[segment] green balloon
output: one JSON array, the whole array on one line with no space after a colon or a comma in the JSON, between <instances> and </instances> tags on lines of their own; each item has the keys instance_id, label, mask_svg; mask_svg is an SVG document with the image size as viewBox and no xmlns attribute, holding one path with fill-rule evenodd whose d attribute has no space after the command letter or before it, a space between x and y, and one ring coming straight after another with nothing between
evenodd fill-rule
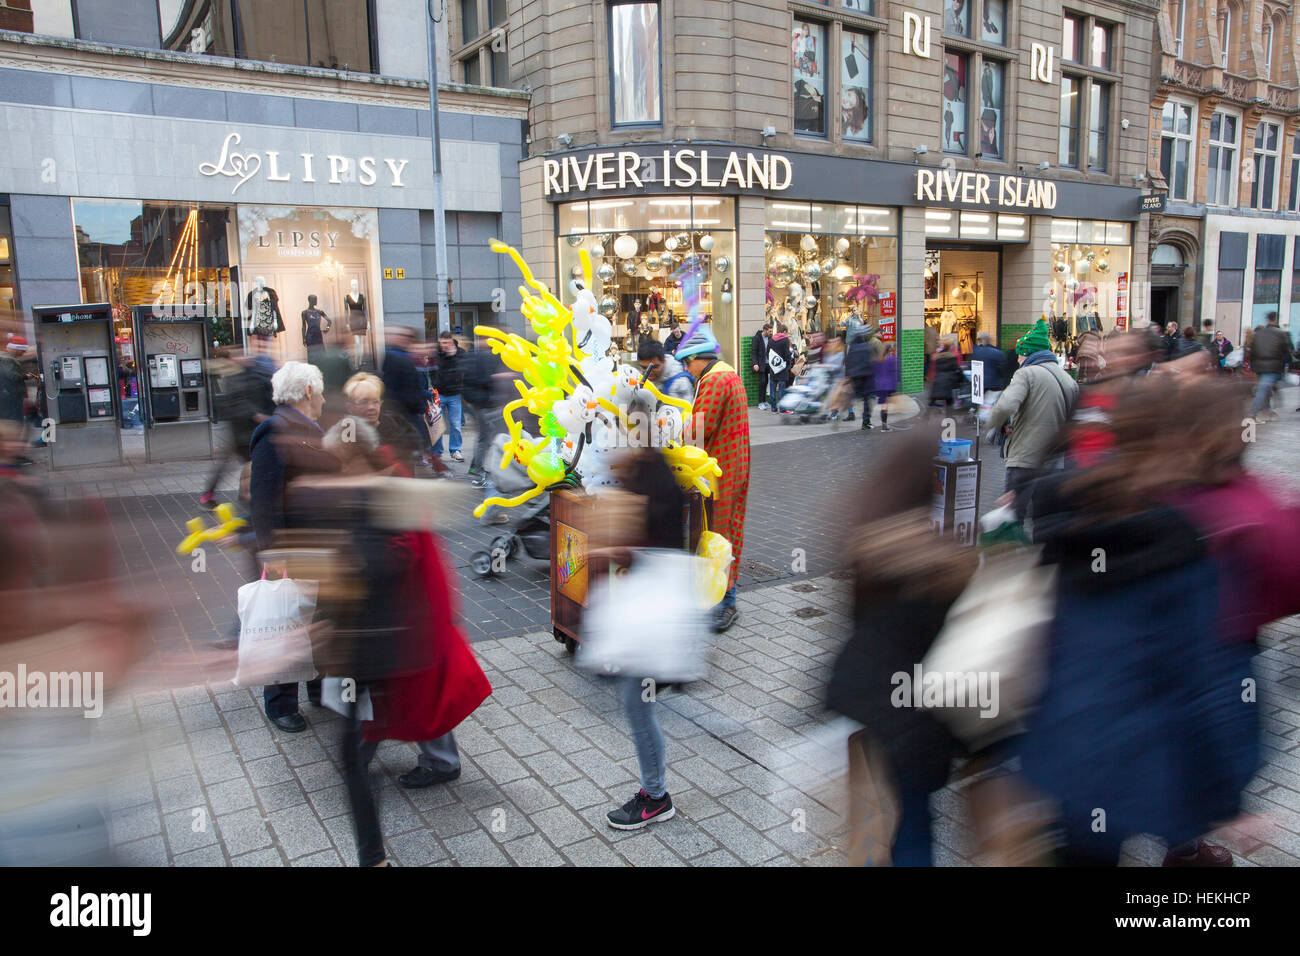
<instances>
[{"instance_id":1,"label":"green balloon","mask_svg":"<svg viewBox=\"0 0 1300 956\"><path fill-rule=\"evenodd\" d=\"M548 486L557 482L564 477L566 468L563 461L558 455L551 451L544 451L536 454L530 463L528 469L529 476L539 485Z\"/></svg>"},{"instance_id":2,"label":"green balloon","mask_svg":"<svg viewBox=\"0 0 1300 956\"><path fill-rule=\"evenodd\" d=\"M553 413L548 412L541 416L539 420L541 432L548 437L557 438L564 437L566 433L565 429L560 425Z\"/></svg>"},{"instance_id":3,"label":"green balloon","mask_svg":"<svg viewBox=\"0 0 1300 956\"><path fill-rule=\"evenodd\" d=\"M558 386L564 380L564 370L559 366L554 363L538 363L538 380L543 384L547 386Z\"/></svg>"}]
</instances>

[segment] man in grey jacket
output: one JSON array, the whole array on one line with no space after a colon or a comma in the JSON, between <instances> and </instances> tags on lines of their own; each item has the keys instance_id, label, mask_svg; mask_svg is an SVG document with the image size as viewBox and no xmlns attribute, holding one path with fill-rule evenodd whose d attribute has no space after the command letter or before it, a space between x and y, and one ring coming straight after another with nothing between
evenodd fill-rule
<instances>
[{"instance_id":1,"label":"man in grey jacket","mask_svg":"<svg viewBox=\"0 0 1300 956\"><path fill-rule=\"evenodd\" d=\"M1251 408L1251 418L1258 420L1261 413L1268 409L1273 391L1277 386L1287 365L1292 362L1292 347L1288 335L1279 328L1278 312L1269 312L1267 318L1267 325L1256 328L1250 347L1250 365L1258 380L1257 391Z\"/></svg>"},{"instance_id":2,"label":"man in grey jacket","mask_svg":"<svg viewBox=\"0 0 1300 956\"><path fill-rule=\"evenodd\" d=\"M1078 385L1062 368L1051 349L1046 324L1041 318L1034 328L1016 343L1016 352L1021 363L990 413L988 425L993 433L1010 421L1011 429L1004 447L1006 462L1006 491L1018 491L1040 474L1051 450L1053 441L1072 413L1078 394Z\"/></svg>"}]
</instances>

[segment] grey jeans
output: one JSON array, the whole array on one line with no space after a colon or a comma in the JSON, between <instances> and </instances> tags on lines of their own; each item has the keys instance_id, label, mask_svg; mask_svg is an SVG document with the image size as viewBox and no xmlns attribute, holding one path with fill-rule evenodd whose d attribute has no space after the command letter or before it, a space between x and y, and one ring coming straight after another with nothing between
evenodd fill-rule
<instances>
[{"instance_id":1,"label":"grey jeans","mask_svg":"<svg viewBox=\"0 0 1300 956\"><path fill-rule=\"evenodd\" d=\"M459 770L461 763L453 731L438 738L418 743L419 755L418 763L420 767L441 772ZM362 766L367 767L372 760L380 743L363 741L360 746Z\"/></svg>"}]
</instances>

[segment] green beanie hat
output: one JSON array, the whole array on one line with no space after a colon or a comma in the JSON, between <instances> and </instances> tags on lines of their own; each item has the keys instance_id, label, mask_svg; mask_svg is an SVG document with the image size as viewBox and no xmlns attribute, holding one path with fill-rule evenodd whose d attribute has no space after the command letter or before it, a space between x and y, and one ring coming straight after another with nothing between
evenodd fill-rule
<instances>
[{"instance_id":1,"label":"green beanie hat","mask_svg":"<svg viewBox=\"0 0 1300 956\"><path fill-rule=\"evenodd\" d=\"M1027 356L1043 350L1050 350L1051 346L1047 324L1044 319L1040 318L1032 329L1016 342L1015 351L1018 355Z\"/></svg>"}]
</instances>

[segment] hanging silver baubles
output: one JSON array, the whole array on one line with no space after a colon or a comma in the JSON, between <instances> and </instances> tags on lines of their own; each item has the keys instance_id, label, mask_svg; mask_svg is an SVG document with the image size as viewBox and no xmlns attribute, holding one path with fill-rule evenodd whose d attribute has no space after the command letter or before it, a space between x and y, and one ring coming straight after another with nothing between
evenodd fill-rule
<instances>
[{"instance_id":1,"label":"hanging silver baubles","mask_svg":"<svg viewBox=\"0 0 1300 956\"><path fill-rule=\"evenodd\" d=\"M671 252L676 250L678 245L678 241L676 236L669 236L663 240L665 250Z\"/></svg>"},{"instance_id":2,"label":"hanging silver baubles","mask_svg":"<svg viewBox=\"0 0 1300 956\"><path fill-rule=\"evenodd\" d=\"M836 259L833 255L822 260L820 264L823 275L830 275L836 268L838 264Z\"/></svg>"},{"instance_id":3,"label":"hanging silver baubles","mask_svg":"<svg viewBox=\"0 0 1300 956\"><path fill-rule=\"evenodd\" d=\"M699 240L699 248L705 252L709 252L713 249L715 241L711 235L705 233Z\"/></svg>"},{"instance_id":4,"label":"hanging silver baubles","mask_svg":"<svg viewBox=\"0 0 1300 956\"><path fill-rule=\"evenodd\" d=\"M663 268L670 272L676 269L678 262L677 257L667 253L662 256L662 262Z\"/></svg>"},{"instance_id":5,"label":"hanging silver baubles","mask_svg":"<svg viewBox=\"0 0 1300 956\"><path fill-rule=\"evenodd\" d=\"M1090 263L1094 262L1096 258L1096 254L1090 250L1085 254L1085 259Z\"/></svg>"},{"instance_id":6,"label":"hanging silver baubles","mask_svg":"<svg viewBox=\"0 0 1300 956\"><path fill-rule=\"evenodd\" d=\"M582 234L575 233L566 236L566 240L571 247L576 248L581 246L586 237Z\"/></svg>"},{"instance_id":7,"label":"hanging silver baubles","mask_svg":"<svg viewBox=\"0 0 1300 956\"><path fill-rule=\"evenodd\" d=\"M1105 258L1099 258L1096 262L1094 266L1097 271L1104 274L1109 271L1109 261Z\"/></svg>"},{"instance_id":8,"label":"hanging silver baubles","mask_svg":"<svg viewBox=\"0 0 1300 956\"><path fill-rule=\"evenodd\" d=\"M730 259L725 256L720 256L714 263L714 267L719 274L726 274L729 270L731 263Z\"/></svg>"},{"instance_id":9,"label":"hanging silver baubles","mask_svg":"<svg viewBox=\"0 0 1300 956\"><path fill-rule=\"evenodd\" d=\"M637 266L635 262L631 260L624 260L620 267L623 274L629 277L636 275L637 271Z\"/></svg>"},{"instance_id":10,"label":"hanging silver baubles","mask_svg":"<svg viewBox=\"0 0 1300 956\"><path fill-rule=\"evenodd\" d=\"M677 234L676 238L677 242L677 251L681 252L685 252L691 249L692 242L690 233L681 232Z\"/></svg>"},{"instance_id":11,"label":"hanging silver baubles","mask_svg":"<svg viewBox=\"0 0 1300 956\"><path fill-rule=\"evenodd\" d=\"M733 300L733 295L730 291L725 291L721 293L721 301L726 304L730 304Z\"/></svg>"},{"instance_id":12,"label":"hanging silver baubles","mask_svg":"<svg viewBox=\"0 0 1300 956\"><path fill-rule=\"evenodd\" d=\"M1087 273L1091 267L1090 262L1084 258L1079 258L1075 264L1075 270L1078 274L1082 275Z\"/></svg>"},{"instance_id":13,"label":"hanging silver baubles","mask_svg":"<svg viewBox=\"0 0 1300 956\"><path fill-rule=\"evenodd\" d=\"M647 234L647 241L652 244L657 244L664 241L664 233L656 231Z\"/></svg>"},{"instance_id":14,"label":"hanging silver baubles","mask_svg":"<svg viewBox=\"0 0 1300 956\"><path fill-rule=\"evenodd\" d=\"M1075 292L1079 286L1079 281L1075 278L1070 278L1065 284L1067 290L1071 293Z\"/></svg>"},{"instance_id":15,"label":"hanging silver baubles","mask_svg":"<svg viewBox=\"0 0 1300 956\"><path fill-rule=\"evenodd\" d=\"M820 264L814 261L805 264L802 271L805 278L810 282L816 282L821 278L822 272Z\"/></svg>"},{"instance_id":16,"label":"hanging silver baubles","mask_svg":"<svg viewBox=\"0 0 1300 956\"><path fill-rule=\"evenodd\" d=\"M1056 273L1063 275L1069 272L1069 268L1068 263L1063 259L1056 261L1055 267Z\"/></svg>"},{"instance_id":17,"label":"hanging silver baubles","mask_svg":"<svg viewBox=\"0 0 1300 956\"><path fill-rule=\"evenodd\" d=\"M770 254L773 248L773 240L769 237L765 236L764 241L764 247L765 255Z\"/></svg>"},{"instance_id":18,"label":"hanging silver baubles","mask_svg":"<svg viewBox=\"0 0 1300 956\"><path fill-rule=\"evenodd\" d=\"M605 254L605 246L598 242L591 246L589 251L592 258L597 259L603 258Z\"/></svg>"},{"instance_id":19,"label":"hanging silver baubles","mask_svg":"<svg viewBox=\"0 0 1300 956\"><path fill-rule=\"evenodd\" d=\"M775 247L769 261L768 274L776 287L786 287L794 280L798 267L798 263L794 255L789 250L782 247Z\"/></svg>"},{"instance_id":20,"label":"hanging silver baubles","mask_svg":"<svg viewBox=\"0 0 1300 956\"><path fill-rule=\"evenodd\" d=\"M607 318L611 318L618 312L618 300L611 296L606 296L600 300L599 307L599 312Z\"/></svg>"},{"instance_id":21,"label":"hanging silver baubles","mask_svg":"<svg viewBox=\"0 0 1300 956\"><path fill-rule=\"evenodd\" d=\"M603 262L596 270L596 274L602 283L608 283L615 278L615 271L612 265Z\"/></svg>"},{"instance_id":22,"label":"hanging silver baubles","mask_svg":"<svg viewBox=\"0 0 1300 956\"><path fill-rule=\"evenodd\" d=\"M657 254L651 254L646 257L645 264L648 272L658 272L663 266L663 262L661 256Z\"/></svg>"},{"instance_id":23,"label":"hanging silver baubles","mask_svg":"<svg viewBox=\"0 0 1300 956\"><path fill-rule=\"evenodd\" d=\"M804 234L800 240L800 247L803 252L815 252L817 249L817 243L814 237L810 234Z\"/></svg>"},{"instance_id":24,"label":"hanging silver baubles","mask_svg":"<svg viewBox=\"0 0 1300 956\"><path fill-rule=\"evenodd\" d=\"M636 255L638 247L636 239L629 234L623 234L614 240L613 247L616 256L622 259L629 259Z\"/></svg>"},{"instance_id":25,"label":"hanging silver baubles","mask_svg":"<svg viewBox=\"0 0 1300 956\"><path fill-rule=\"evenodd\" d=\"M839 237L835 243L835 251L838 256L842 258L846 257L851 246L850 240L845 237Z\"/></svg>"}]
</instances>

